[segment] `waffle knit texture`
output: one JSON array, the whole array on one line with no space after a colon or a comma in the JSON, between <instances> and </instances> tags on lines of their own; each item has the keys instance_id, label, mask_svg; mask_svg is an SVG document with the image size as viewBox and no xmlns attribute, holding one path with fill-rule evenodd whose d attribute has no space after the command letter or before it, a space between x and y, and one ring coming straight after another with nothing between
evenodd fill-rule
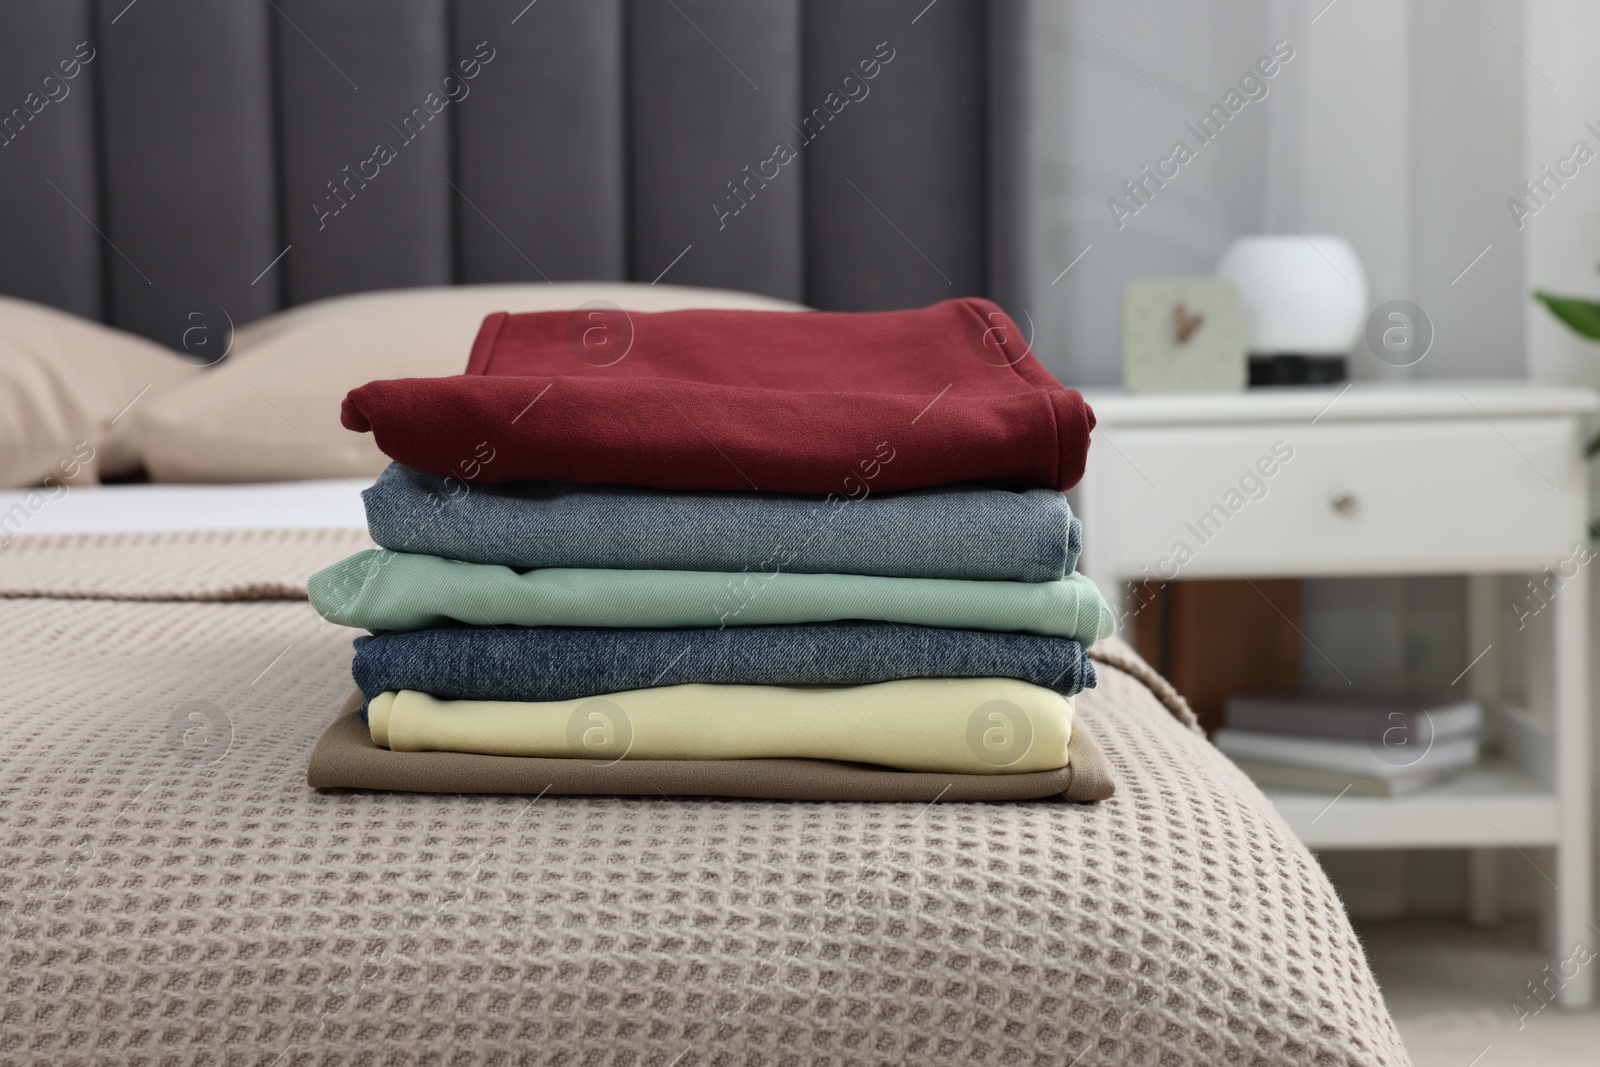
<instances>
[{"instance_id":1,"label":"waffle knit texture","mask_svg":"<svg viewBox=\"0 0 1600 1067\"><path fill-rule=\"evenodd\" d=\"M793 1063L1092 1064L1404 1065L1408 1061L1333 886L1262 795L1145 683L1149 670L1116 641L1098 647L1100 687L1077 698L1077 713L1114 769L1118 793L1100 804L889 804L316 792L304 784L307 755L349 693L350 631L323 624L303 600L177 600L200 586L252 589L278 579L229 547L213 557L228 567L195 584L184 567L201 554L195 539L115 539L0 551L0 591L9 633L0 646L0 983L0 1063L62 1065L554 1063L741 1065ZM110 569L120 599L35 596L45 575ZM263 533L278 560L299 551L303 576L351 546Z\"/></svg>"}]
</instances>

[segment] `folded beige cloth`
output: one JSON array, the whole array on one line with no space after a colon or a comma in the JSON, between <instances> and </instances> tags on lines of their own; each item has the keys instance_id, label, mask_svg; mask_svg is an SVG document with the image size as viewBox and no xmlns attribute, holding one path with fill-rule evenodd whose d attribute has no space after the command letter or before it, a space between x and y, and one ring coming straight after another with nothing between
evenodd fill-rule
<instances>
[{"instance_id":1,"label":"folded beige cloth","mask_svg":"<svg viewBox=\"0 0 1600 1067\"><path fill-rule=\"evenodd\" d=\"M917 802L1006 801L1059 797L1080 803L1111 798L1115 788L1107 762L1077 723L1068 744L1068 766L1052 771L996 775L922 773L825 760L770 759L593 761L585 759L485 755L454 752L396 752L376 746L360 713L360 693L348 699L341 715L323 734L310 756L307 780L312 787L446 793L697 796L762 799Z\"/></svg>"},{"instance_id":2,"label":"folded beige cloth","mask_svg":"<svg viewBox=\"0 0 1600 1067\"><path fill-rule=\"evenodd\" d=\"M792 686L687 683L547 702L444 700L412 690L377 694L367 705L373 742L396 751L448 751L515 756L593 759L602 762L623 759L686 759L795 758L867 763L905 771L945 773L1000 774L1055 770L1066 765L1073 710L1072 697L1012 678L911 678L871 684Z\"/></svg>"}]
</instances>

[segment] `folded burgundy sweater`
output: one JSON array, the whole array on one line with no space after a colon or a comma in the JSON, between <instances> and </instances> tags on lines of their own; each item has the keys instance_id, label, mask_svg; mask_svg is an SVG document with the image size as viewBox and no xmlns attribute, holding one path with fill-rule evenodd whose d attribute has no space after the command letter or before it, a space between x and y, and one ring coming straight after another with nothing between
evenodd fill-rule
<instances>
[{"instance_id":1,"label":"folded burgundy sweater","mask_svg":"<svg viewBox=\"0 0 1600 1067\"><path fill-rule=\"evenodd\" d=\"M968 297L914 310L874 313L773 312L695 310L649 313L594 309L491 315L482 324L463 376L372 381L347 394L341 420L351 430L372 432L382 451L405 466L466 481L498 482L527 479L588 483L620 483L684 490L758 490L846 496L965 482L1066 489L1081 478L1094 416L1079 394L1062 386L1036 361L1015 322L990 301Z\"/></svg>"}]
</instances>

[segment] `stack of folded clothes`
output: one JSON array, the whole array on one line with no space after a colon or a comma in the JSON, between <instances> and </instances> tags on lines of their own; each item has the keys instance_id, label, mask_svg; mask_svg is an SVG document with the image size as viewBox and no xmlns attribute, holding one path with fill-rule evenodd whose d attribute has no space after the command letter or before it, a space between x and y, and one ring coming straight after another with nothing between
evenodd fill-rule
<instances>
[{"instance_id":1,"label":"stack of folded clothes","mask_svg":"<svg viewBox=\"0 0 1600 1067\"><path fill-rule=\"evenodd\" d=\"M312 576L310 598L325 619L371 631L358 640L353 669L362 704L333 727L312 757L312 785L431 790L673 794L836 799L1103 799L1113 788L1103 760L1073 719L1073 695L1095 681L1084 647L1112 631L1111 611L1091 582L1074 572L1082 531L1061 492L1081 476L1093 414L1040 367L1003 311L971 298L906 312L857 314L703 311L644 314L588 310L490 316L460 377L374 381L348 395L343 418L397 460L364 495L370 531L378 545Z\"/></svg>"}]
</instances>

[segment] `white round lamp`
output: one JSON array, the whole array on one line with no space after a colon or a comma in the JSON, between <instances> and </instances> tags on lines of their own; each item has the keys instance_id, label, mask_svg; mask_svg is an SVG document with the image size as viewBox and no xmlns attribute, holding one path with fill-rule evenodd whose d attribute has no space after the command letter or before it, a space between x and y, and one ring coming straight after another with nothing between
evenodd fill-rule
<instances>
[{"instance_id":1,"label":"white round lamp","mask_svg":"<svg viewBox=\"0 0 1600 1067\"><path fill-rule=\"evenodd\" d=\"M1296 235L1249 236L1235 240L1222 255L1215 272L1236 286L1246 318L1246 343L1251 365L1250 384L1313 384L1344 379L1346 357L1358 343L1368 311L1368 281L1359 259L1348 241L1336 236Z\"/></svg>"}]
</instances>

